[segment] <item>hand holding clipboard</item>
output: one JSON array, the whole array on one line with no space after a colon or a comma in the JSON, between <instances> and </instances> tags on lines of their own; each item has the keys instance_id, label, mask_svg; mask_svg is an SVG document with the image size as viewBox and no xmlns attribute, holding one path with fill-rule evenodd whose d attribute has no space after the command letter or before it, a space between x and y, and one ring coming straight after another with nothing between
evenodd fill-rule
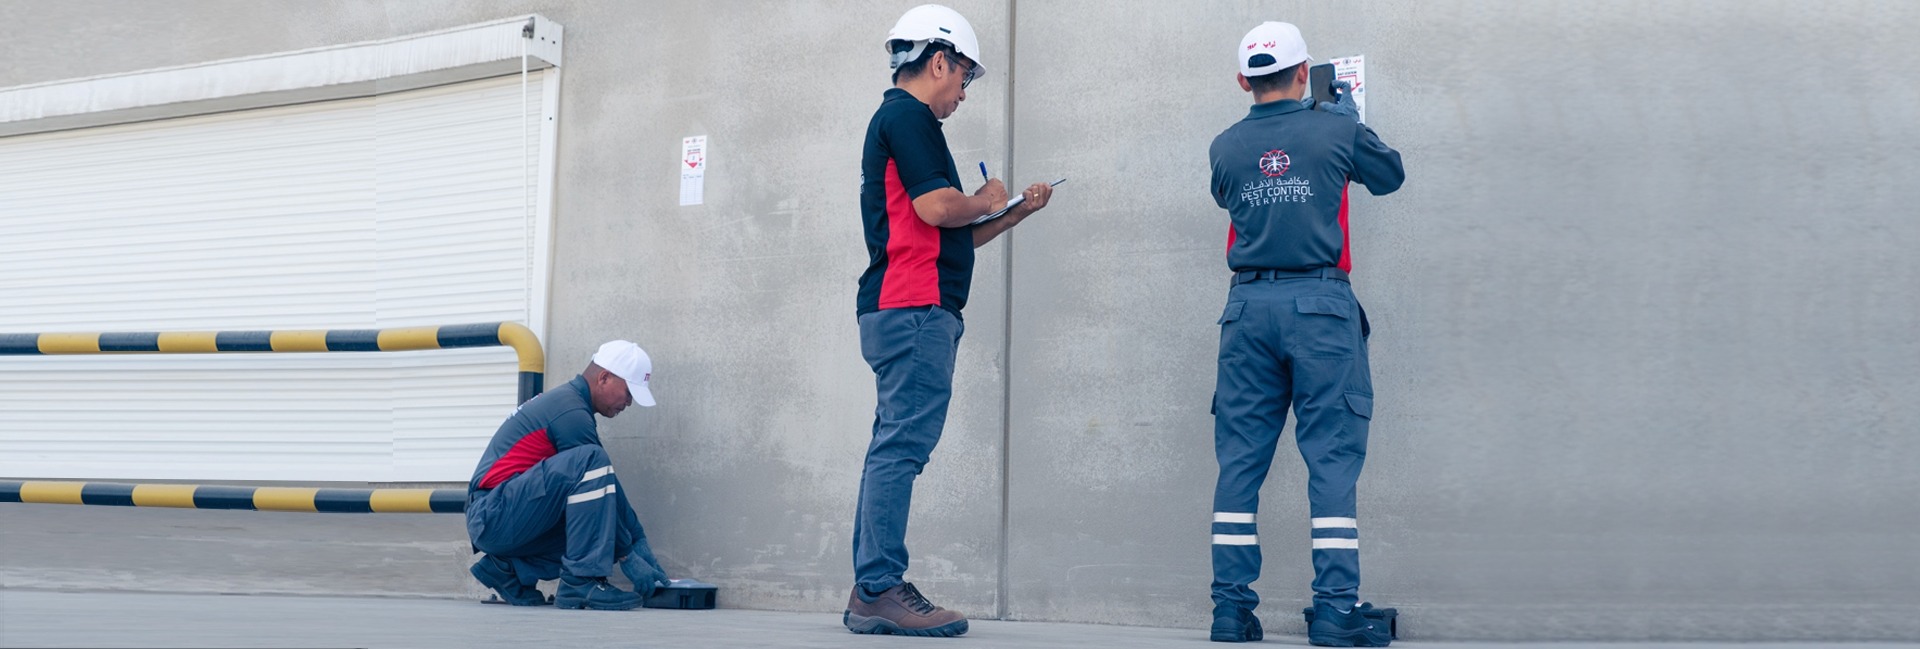
<instances>
[{"instance_id":1,"label":"hand holding clipboard","mask_svg":"<svg viewBox=\"0 0 1920 649\"><path fill-rule=\"evenodd\" d=\"M1011 198L1001 210L983 216L971 222L970 225L976 225L987 222L1000 217L1008 213L1011 209L1025 201L1025 193ZM1050 186L1056 187L1066 181L1065 177L1050 183Z\"/></svg>"}]
</instances>

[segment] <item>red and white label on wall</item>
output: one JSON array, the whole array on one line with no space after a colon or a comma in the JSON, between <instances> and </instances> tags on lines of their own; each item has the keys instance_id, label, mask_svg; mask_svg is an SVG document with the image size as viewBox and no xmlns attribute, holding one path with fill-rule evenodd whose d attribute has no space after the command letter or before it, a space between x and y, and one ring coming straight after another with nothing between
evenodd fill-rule
<instances>
[{"instance_id":1,"label":"red and white label on wall","mask_svg":"<svg viewBox=\"0 0 1920 649\"><path fill-rule=\"evenodd\" d=\"M1348 82L1357 108L1360 121L1364 123L1366 119L1366 95L1364 55L1357 56L1332 58L1327 61L1334 65L1334 76L1336 80L1342 80Z\"/></svg>"},{"instance_id":2,"label":"red and white label on wall","mask_svg":"<svg viewBox=\"0 0 1920 649\"><path fill-rule=\"evenodd\" d=\"M679 205L684 206L703 204L704 199L704 174L707 168L708 150L707 135L684 137L679 168L681 181Z\"/></svg>"}]
</instances>

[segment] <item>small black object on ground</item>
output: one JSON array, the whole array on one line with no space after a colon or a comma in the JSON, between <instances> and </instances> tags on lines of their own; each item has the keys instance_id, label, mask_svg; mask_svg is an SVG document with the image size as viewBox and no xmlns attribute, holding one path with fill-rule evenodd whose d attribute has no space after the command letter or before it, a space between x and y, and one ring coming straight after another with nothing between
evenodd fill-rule
<instances>
[{"instance_id":1,"label":"small black object on ground","mask_svg":"<svg viewBox=\"0 0 1920 649\"><path fill-rule=\"evenodd\" d=\"M688 579L676 579L666 588L660 589L652 596L646 598L643 604L646 608L669 609L704 610L716 608L717 589L715 585Z\"/></svg>"},{"instance_id":2,"label":"small black object on ground","mask_svg":"<svg viewBox=\"0 0 1920 649\"><path fill-rule=\"evenodd\" d=\"M642 605L647 608L691 610L707 610L717 608L717 586L689 579L672 580L668 587L661 589L652 596L645 599ZM504 605L508 604L495 593L490 593L481 603ZM553 597L549 595L545 597L545 605L553 605Z\"/></svg>"}]
</instances>

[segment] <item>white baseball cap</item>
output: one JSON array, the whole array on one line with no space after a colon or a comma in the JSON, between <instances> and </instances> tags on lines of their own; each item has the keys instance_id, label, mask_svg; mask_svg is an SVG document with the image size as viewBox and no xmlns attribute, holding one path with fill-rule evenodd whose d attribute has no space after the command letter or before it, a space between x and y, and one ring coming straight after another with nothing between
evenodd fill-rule
<instances>
[{"instance_id":1,"label":"white baseball cap","mask_svg":"<svg viewBox=\"0 0 1920 649\"><path fill-rule=\"evenodd\" d=\"M1269 21L1254 28L1243 37L1237 53L1241 75L1249 77L1271 74L1305 61L1312 61L1300 32L1296 26L1290 23Z\"/></svg>"},{"instance_id":2,"label":"white baseball cap","mask_svg":"<svg viewBox=\"0 0 1920 649\"><path fill-rule=\"evenodd\" d=\"M604 343L592 357L591 362L625 380L635 403L650 408L656 403L649 389L651 370L650 356L635 343L623 339Z\"/></svg>"}]
</instances>

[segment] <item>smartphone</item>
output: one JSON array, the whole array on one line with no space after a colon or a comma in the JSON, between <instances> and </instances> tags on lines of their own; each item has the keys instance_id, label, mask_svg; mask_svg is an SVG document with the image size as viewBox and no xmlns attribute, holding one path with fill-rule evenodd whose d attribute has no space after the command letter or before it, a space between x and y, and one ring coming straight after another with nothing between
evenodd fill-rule
<instances>
[{"instance_id":1,"label":"smartphone","mask_svg":"<svg viewBox=\"0 0 1920 649\"><path fill-rule=\"evenodd\" d=\"M1330 63L1309 66L1309 86L1312 97L1316 103L1323 102L1333 103L1336 99L1331 85L1334 80L1334 65Z\"/></svg>"}]
</instances>

